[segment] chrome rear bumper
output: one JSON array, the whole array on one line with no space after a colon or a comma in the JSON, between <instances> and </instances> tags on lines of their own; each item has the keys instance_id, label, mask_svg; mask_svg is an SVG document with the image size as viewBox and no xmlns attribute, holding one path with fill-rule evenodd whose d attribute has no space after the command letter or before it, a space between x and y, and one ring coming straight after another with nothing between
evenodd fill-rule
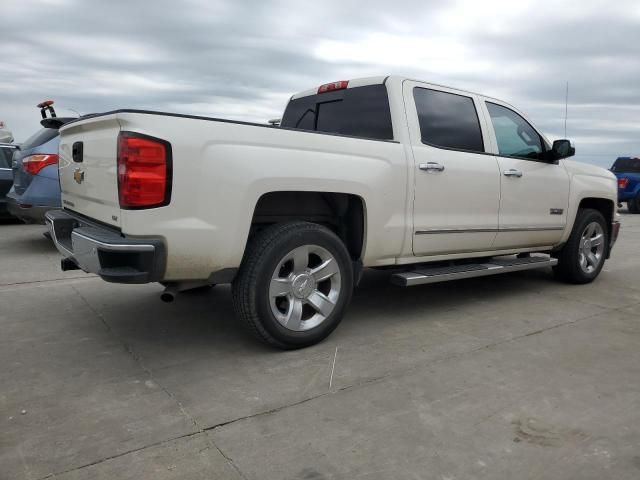
<instances>
[{"instance_id":1,"label":"chrome rear bumper","mask_svg":"<svg viewBox=\"0 0 640 480\"><path fill-rule=\"evenodd\" d=\"M62 210L48 212L44 218L55 246L64 258L61 264L63 270L72 269L74 265L86 272L97 274L106 281L120 283L144 283L160 281L164 272L165 254L166 250L162 241L158 239L139 239L127 238L117 231L95 224Z\"/></svg>"}]
</instances>

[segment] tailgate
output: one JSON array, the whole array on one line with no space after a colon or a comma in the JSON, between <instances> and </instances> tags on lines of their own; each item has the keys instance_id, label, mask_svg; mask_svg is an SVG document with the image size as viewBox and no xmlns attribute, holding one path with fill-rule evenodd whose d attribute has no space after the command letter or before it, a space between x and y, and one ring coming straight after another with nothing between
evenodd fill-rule
<instances>
[{"instance_id":1,"label":"tailgate","mask_svg":"<svg viewBox=\"0 0 640 480\"><path fill-rule=\"evenodd\" d=\"M120 227L120 209L118 197L117 168L117 143L120 126L114 114L74 122L60 129L59 170L63 207L104 223Z\"/></svg>"}]
</instances>

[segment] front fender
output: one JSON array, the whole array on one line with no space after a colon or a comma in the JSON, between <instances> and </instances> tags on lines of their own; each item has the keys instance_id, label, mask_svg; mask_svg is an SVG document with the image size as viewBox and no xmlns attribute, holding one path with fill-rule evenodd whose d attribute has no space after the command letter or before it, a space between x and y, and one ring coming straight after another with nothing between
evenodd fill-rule
<instances>
[{"instance_id":1,"label":"front fender","mask_svg":"<svg viewBox=\"0 0 640 480\"><path fill-rule=\"evenodd\" d=\"M569 208L567 218L567 224L560 243L565 243L568 239L571 233L580 206L588 199L596 199L605 200L609 202L611 206L611 218L615 218L615 211L617 203L617 181L614 175L603 169L598 168L594 175L590 169L586 172L572 172L570 168L570 193Z\"/></svg>"}]
</instances>

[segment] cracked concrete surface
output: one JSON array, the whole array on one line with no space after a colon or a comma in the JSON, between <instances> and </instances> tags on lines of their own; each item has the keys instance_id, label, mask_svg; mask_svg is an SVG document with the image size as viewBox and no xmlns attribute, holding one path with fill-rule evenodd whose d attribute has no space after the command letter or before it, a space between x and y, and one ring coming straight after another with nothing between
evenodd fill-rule
<instances>
[{"instance_id":1,"label":"cracked concrete surface","mask_svg":"<svg viewBox=\"0 0 640 480\"><path fill-rule=\"evenodd\" d=\"M162 287L113 285L77 272L59 272L57 254L38 226L0 225L2 267L0 282L0 479L143 479L325 479L350 478L387 479L640 478L640 383L640 216L624 215L622 236L600 279L590 286L557 284L546 270L405 289L388 285L385 272L368 271L343 324L327 341L306 350L282 353L254 343L234 324L228 287L182 296L168 306L157 299Z\"/></svg>"}]
</instances>

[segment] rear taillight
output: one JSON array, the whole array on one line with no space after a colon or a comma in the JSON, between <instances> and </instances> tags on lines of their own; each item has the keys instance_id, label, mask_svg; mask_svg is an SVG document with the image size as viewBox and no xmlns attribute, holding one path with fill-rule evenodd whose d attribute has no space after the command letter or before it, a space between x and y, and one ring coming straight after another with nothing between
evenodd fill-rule
<instances>
[{"instance_id":1,"label":"rear taillight","mask_svg":"<svg viewBox=\"0 0 640 480\"><path fill-rule=\"evenodd\" d=\"M37 154L26 157L22 160L22 167L25 172L35 175L37 174L44 168L51 165L58 165L58 154Z\"/></svg>"},{"instance_id":2,"label":"rear taillight","mask_svg":"<svg viewBox=\"0 0 640 480\"><path fill-rule=\"evenodd\" d=\"M318 88L318 94L324 93L332 91L341 90L346 89L348 86L348 81L336 81L338 82L334 82L322 85Z\"/></svg>"},{"instance_id":3,"label":"rear taillight","mask_svg":"<svg viewBox=\"0 0 640 480\"><path fill-rule=\"evenodd\" d=\"M618 188L623 189L624 189L628 186L629 180L628 178L619 178L618 181Z\"/></svg>"},{"instance_id":4,"label":"rear taillight","mask_svg":"<svg viewBox=\"0 0 640 480\"><path fill-rule=\"evenodd\" d=\"M128 132L121 132L118 138L118 154L117 158L119 202L122 209L152 208L166 205L170 202L172 163L170 144L166 141L140 134Z\"/></svg>"}]
</instances>

